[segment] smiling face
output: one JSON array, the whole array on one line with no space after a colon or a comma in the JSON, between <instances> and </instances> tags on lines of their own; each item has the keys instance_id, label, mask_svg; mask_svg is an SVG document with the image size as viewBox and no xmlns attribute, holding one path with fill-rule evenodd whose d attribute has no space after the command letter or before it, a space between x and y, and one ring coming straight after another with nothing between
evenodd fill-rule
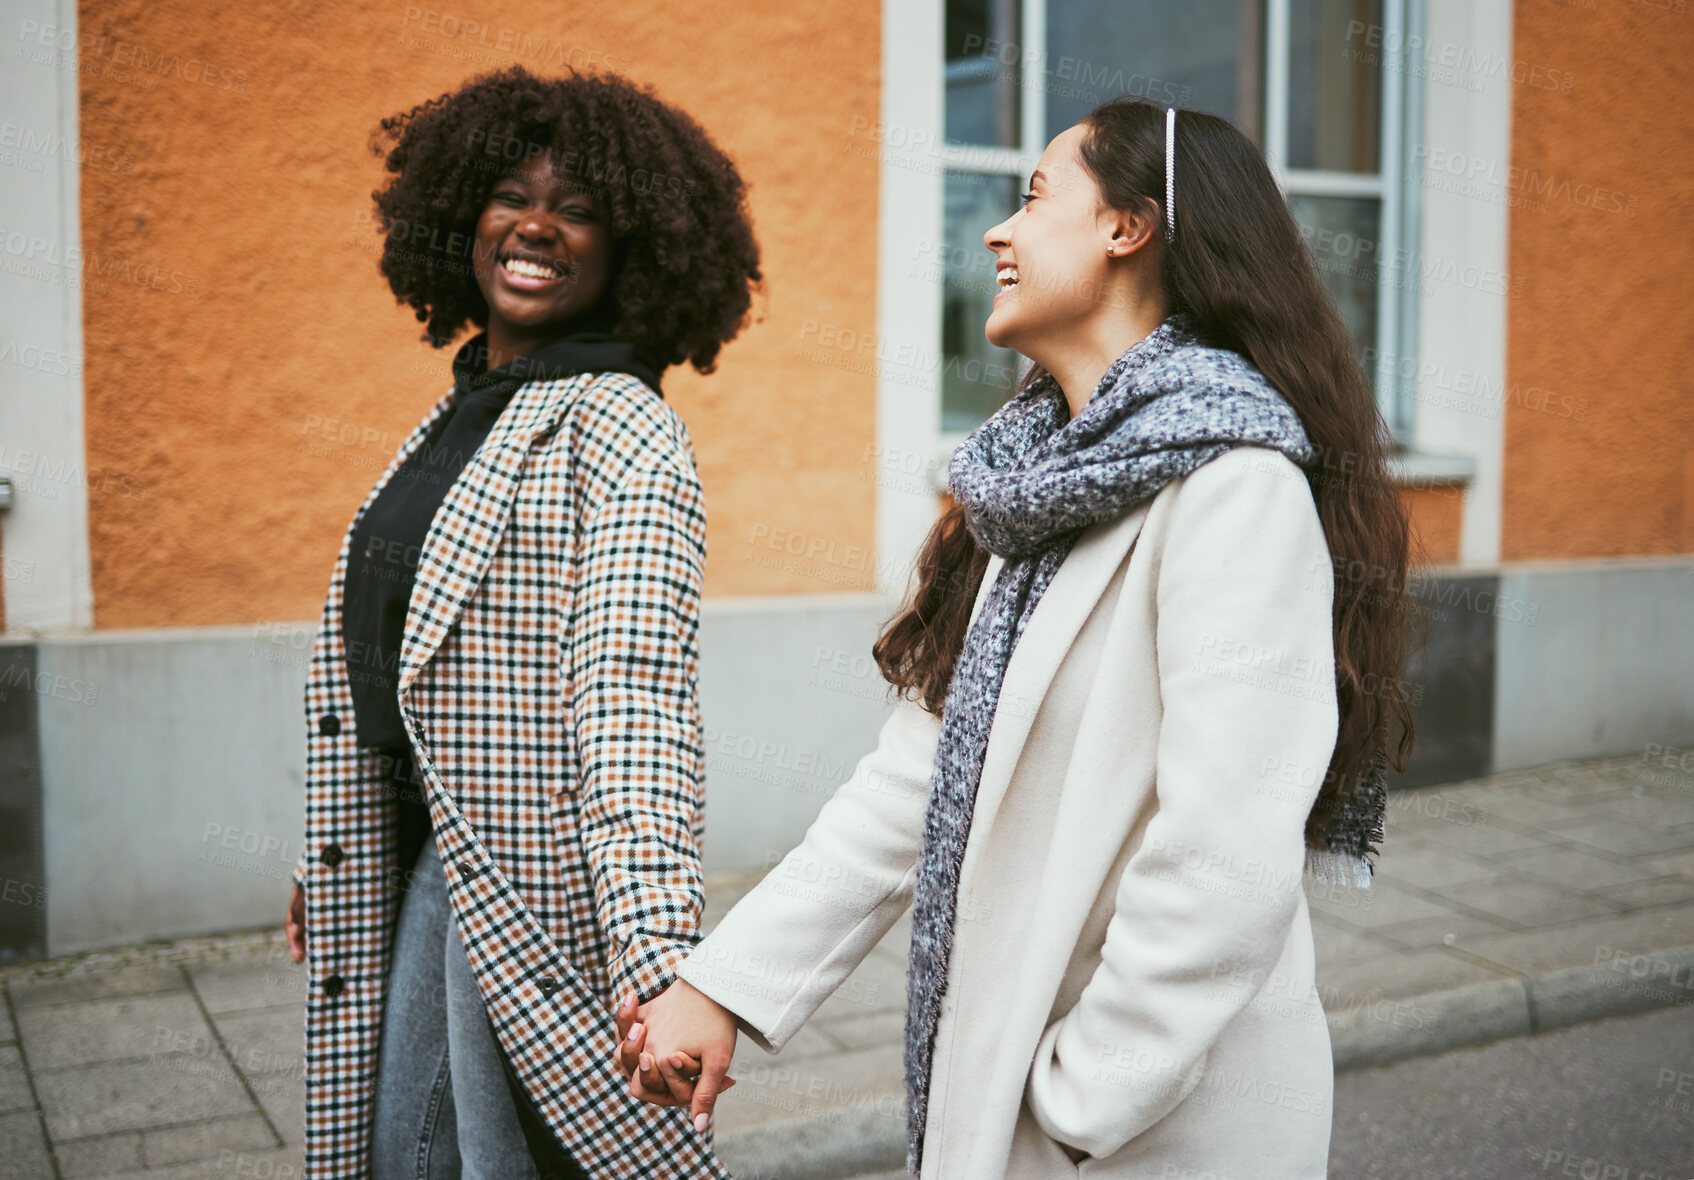
<instances>
[{"instance_id":1,"label":"smiling face","mask_svg":"<svg viewBox=\"0 0 1694 1180\"><path fill-rule=\"evenodd\" d=\"M1078 123L1051 140L1034 173L1021 210L984 233L984 245L996 255L998 289L984 333L991 344L1014 349L1039 360L1042 344L1063 336L1098 313L1107 301L1117 213L1105 206L1097 184L1083 165L1077 150L1087 129Z\"/></svg>"},{"instance_id":2,"label":"smiling face","mask_svg":"<svg viewBox=\"0 0 1694 1180\"><path fill-rule=\"evenodd\" d=\"M544 153L524 166L519 174L498 179L475 227L475 276L488 308L490 348L527 341L537 344L557 335L571 320L594 307L607 288L614 248L603 202L567 176L554 172L550 153Z\"/></svg>"}]
</instances>

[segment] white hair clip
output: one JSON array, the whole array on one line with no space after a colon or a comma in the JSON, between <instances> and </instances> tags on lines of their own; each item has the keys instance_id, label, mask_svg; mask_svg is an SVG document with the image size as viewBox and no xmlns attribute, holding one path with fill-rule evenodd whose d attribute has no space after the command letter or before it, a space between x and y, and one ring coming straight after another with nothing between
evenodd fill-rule
<instances>
[{"instance_id":1,"label":"white hair clip","mask_svg":"<svg viewBox=\"0 0 1694 1180\"><path fill-rule=\"evenodd\" d=\"M1169 106L1166 113L1165 155L1165 199L1166 227L1164 236L1167 243L1173 242L1175 234L1174 185L1174 157L1176 109Z\"/></svg>"}]
</instances>

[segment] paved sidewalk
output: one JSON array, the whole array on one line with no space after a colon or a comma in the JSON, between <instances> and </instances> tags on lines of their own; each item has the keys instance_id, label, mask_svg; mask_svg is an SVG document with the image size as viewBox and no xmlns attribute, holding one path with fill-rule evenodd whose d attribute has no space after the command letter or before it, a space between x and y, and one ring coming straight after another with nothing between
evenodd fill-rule
<instances>
[{"instance_id":1,"label":"paved sidewalk","mask_svg":"<svg viewBox=\"0 0 1694 1180\"><path fill-rule=\"evenodd\" d=\"M1562 764L1392 795L1386 851L1372 892L1311 888L1323 994L1339 1052L1397 1055L1510 1033L1502 996L1540 1028L1560 1003L1575 1019L1652 1004L1694 1003L1687 948L1694 947L1694 773L1662 769L1637 756ZM236 1177L289 1180L300 1176L302 1101L300 1049L304 971L288 959L279 930L158 944L0 969L6 1012L0 1023L0 1177ZM886 1152L899 1141L906 921L900 923L779 1056L743 1042L731 1071L741 1083L720 1102L718 1122L724 1154L742 1177L853 1175L891 1166ZM758 879L749 873L709 881L708 924Z\"/></svg>"},{"instance_id":2,"label":"paved sidewalk","mask_svg":"<svg viewBox=\"0 0 1694 1180\"><path fill-rule=\"evenodd\" d=\"M153 1180L195 1176L241 1176L257 1180L299 1180L305 1093L301 1071L305 970L290 959L280 931L162 943L4 968L5 1016L0 1022L0 1176L24 1179L142 1174Z\"/></svg>"}]
</instances>

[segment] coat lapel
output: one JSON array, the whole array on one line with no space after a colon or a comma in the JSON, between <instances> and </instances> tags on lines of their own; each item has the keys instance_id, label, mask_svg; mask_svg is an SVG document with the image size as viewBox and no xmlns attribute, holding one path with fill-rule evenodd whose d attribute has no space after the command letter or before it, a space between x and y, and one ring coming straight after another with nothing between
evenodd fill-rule
<instances>
[{"instance_id":1,"label":"coat lapel","mask_svg":"<svg viewBox=\"0 0 1694 1180\"><path fill-rule=\"evenodd\" d=\"M1109 525L1090 531L1079 540L1060 566L1029 619L1008 664L997 703L973 811L972 830L986 831L1003 799L1042 700L1075 639L1138 536L1151 504L1151 499ZM985 585L1003 564L996 559L985 575Z\"/></svg>"},{"instance_id":2,"label":"coat lapel","mask_svg":"<svg viewBox=\"0 0 1694 1180\"><path fill-rule=\"evenodd\" d=\"M433 519L420 552L406 619L396 686L402 702L420 670L436 652L481 581L494 556L512 509L532 443L556 422L571 399L592 378L581 374L558 381L538 382L522 385L448 492Z\"/></svg>"}]
</instances>

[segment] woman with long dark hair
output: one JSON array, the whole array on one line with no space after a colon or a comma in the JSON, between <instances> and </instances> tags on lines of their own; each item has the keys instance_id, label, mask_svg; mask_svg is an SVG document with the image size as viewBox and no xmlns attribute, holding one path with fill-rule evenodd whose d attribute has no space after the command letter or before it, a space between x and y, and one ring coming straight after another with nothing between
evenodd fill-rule
<instances>
[{"instance_id":1,"label":"woman with long dark hair","mask_svg":"<svg viewBox=\"0 0 1694 1180\"><path fill-rule=\"evenodd\" d=\"M649 1118L606 1058L613 994L657 995L699 935L704 751L697 695L697 635L706 520L689 434L658 388L664 368L689 361L704 374L741 327L762 274L740 174L699 125L646 90L611 74L542 79L514 66L383 121L377 143L391 177L375 198L383 234L382 273L437 349L474 324L452 363L453 384L412 431L355 514L334 568L306 687L306 855L297 867L287 929L294 958L309 957L305 1059L307 1176L415 1180L700 1176L729 1180L710 1143L681 1117Z\"/></svg>"},{"instance_id":2,"label":"woman with long dark hair","mask_svg":"<svg viewBox=\"0 0 1694 1180\"><path fill-rule=\"evenodd\" d=\"M1398 681L1406 649L1407 518L1384 467L1386 432L1344 329L1273 178L1252 142L1221 118L1115 99L1052 140L1018 212L984 234L1001 284L985 334L1034 362L1016 395L958 448L950 468L953 499L923 549L914 599L883 632L874 653L902 699L872 752L824 808L803 841L678 968L679 981L656 999L621 1009L619 1061L635 1092L661 1105L689 1103L704 1126L739 1032L778 1050L912 903L905 1056L908 1168L927 1178L1098 1176L1316 1177L1325 1175L1333 1076L1302 876L1366 886L1384 812L1384 769L1410 752L1411 719Z\"/></svg>"}]
</instances>

